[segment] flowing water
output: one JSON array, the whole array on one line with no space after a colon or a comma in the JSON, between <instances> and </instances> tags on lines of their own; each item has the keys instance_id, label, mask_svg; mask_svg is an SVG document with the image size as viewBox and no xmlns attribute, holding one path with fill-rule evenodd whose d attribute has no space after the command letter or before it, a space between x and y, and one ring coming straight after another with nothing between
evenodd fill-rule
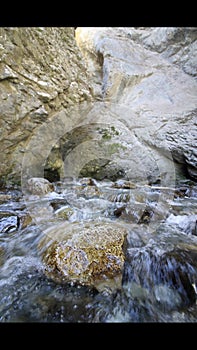
<instances>
[{"instance_id":1,"label":"flowing water","mask_svg":"<svg viewBox=\"0 0 197 350\"><path fill-rule=\"evenodd\" d=\"M102 322L197 322L197 185L191 181L184 181L175 188L165 188L145 185L125 186L125 182L100 181L92 180L90 184L84 179L68 179L63 182L54 183L54 191L41 197L24 194L20 188L8 188L0 190L0 322L86 322L91 323ZM109 287L99 291L93 287L57 282L46 275L41 253L38 248L41 239L49 229L57 224L65 222L71 231L74 224L78 224L100 222L119 223L125 227L128 233L125 246L125 259L120 288L114 289Z\"/></svg>"}]
</instances>

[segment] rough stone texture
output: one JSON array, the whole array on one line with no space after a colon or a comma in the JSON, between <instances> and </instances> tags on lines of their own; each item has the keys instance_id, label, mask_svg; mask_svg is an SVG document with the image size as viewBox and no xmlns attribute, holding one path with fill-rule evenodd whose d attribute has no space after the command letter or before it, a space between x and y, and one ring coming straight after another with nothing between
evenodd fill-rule
<instances>
[{"instance_id":1,"label":"rough stone texture","mask_svg":"<svg viewBox=\"0 0 197 350\"><path fill-rule=\"evenodd\" d=\"M196 54L197 32L196 28L158 28L114 27L76 28L76 42L73 28L0 28L0 127L2 131L0 137L1 150L0 163L1 182L16 181L20 182L33 177L45 177L51 182L61 179L65 176L88 176L101 180L105 178L115 180L122 177L135 182L139 181L153 183L160 181L162 186L173 186L176 176L185 176L197 180L197 162L196 143L197 139L196 116L197 105Z\"/></svg>"},{"instance_id":2,"label":"rough stone texture","mask_svg":"<svg viewBox=\"0 0 197 350\"><path fill-rule=\"evenodd\" d=\"M48 193L54 191L54 187L47 179L41 178L30 178L28 181L28 187L27 191L34 195L43 195Z\"/></svg>"},{"instance_id":3,"label":"rough stone texture","mask_svg":"<svg viewBox=\"0 0 197 350\"><path fill-rule=\"evenodd\" d=\"M98 286L109 279L112 279L121 276L124 262L124 257L123 246L124 240L127 234L127 230L122 226L116 224L104 222L88 222L83 225L75 224L65 224L58 225L47 230L46 234L39 244L39 249L41 249L43 260L46 265L46 272L48 275L56 280L62 281L75 282L80 284L93 286L97 288Z\"/></svg>"},{"instance_id":4,"label":"rough stone texture","mask_svg":"<svg viewBox=\"0 0 197 350\"><path fill-rule=\"evenodd\" d=\"M74 28L68 27L60 28L62 27L2 27L0 30L0 127L1 131L0 136L1 151L0 160L0 169L1 181L6 182L20 182L20 177L23 157L30 139L35 134L38 127L52 118L54 114L63 109L67 109L77 103L89 100L91 100L91 88L85 66L80 52L76 44L74 37ZM62 165L54 163L61 158L56 156L55 160L48 166L54 169L58 169Z\"/></svg>"},{"instance_id":5,"label":"rough stone texture","mask_svg":"<svg viewBox=\"0 0 197 350\"><path fill-rule=\"evenodd\" d=\"M197 176L197 155L196 151L197 131L197 120L196 115L197 101L196 58L197 32L196 28L137 28L101 27L97 28L77 28L76 37L79 46L87 62L89 71L92 75L94 88L99 99L108 103L108 115L113 116L114 126L118 127L116 120L121 121L129 130L128 134L120 133L120 138L118 142L130 149L131 160L123 165L128 178L136 179L142 177L152 178L152 182L162 177L171 169L190 177L195 180Z\"/></svg>"},{"instance_id":6,"label":"rough stone texture","mask_svg":"<svg viewBox=\"0 0 197 350\"><path fill-rule=\"evenodd\" d=\"M0 266L3 265L4 261L4 258L5 250L4 246L0 245Z\"/></svg>"},{"instance_id":7,"label":"rough stone texture","mask_svg":"<svg viewBox=\"0 0 197 350\"><path fill-rule=\"evenodd\" d=\"M196 77L197 73L196 57L197 43L197 27L152 27L150 28L137 28L130 30L132 31L127 30L127 34L138 42L142 44L147 48L162 54L162 56L182 69L184 72Z\"/></svg>"}]
</instances>

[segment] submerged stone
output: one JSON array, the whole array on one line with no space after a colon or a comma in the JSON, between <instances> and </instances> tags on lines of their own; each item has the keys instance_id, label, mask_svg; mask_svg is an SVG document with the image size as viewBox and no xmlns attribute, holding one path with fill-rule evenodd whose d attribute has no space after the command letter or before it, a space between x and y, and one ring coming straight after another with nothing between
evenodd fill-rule
<instances>
[{"instance_id":1,"label":"submerged stone","mask_svg":"<svg viewBox=\"0 0 197 350\"><path fill-rule=\"evenodd\" d=\"M121 285L121 277L124 261L124 255L123 246L124 240L127 234L127 230L122 226L113 223L101 222L88 222L83 225L81 224L60 225L51 229L46 232L47 234L41 242L39 246L42 250L42 256L43 260L46 265L46 273L52 278L60 282L72 282L95 287L99 290L103 290L107 286L112 289Z\"/></svg>"},{"instance_id":2,"label":"submerged stone","mask_svg":"<svg viewBox=\"0 0 197 350\"><path fill-rule=\"evenodd\" d=\"M55 211L55 215L59 218L62 219L69 220L69 219L74 213L73 209L71 207L67 206L64 206L60 208Z\"/></svg>"}]
</instances>

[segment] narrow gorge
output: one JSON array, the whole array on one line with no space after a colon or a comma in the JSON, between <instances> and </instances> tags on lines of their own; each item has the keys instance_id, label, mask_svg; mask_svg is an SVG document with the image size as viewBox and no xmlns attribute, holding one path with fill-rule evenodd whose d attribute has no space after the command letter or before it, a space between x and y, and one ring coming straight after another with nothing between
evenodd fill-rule
<instances>
[{"instance_id":1,"label":"narrow gorge","mask_svg":"<svg viewBox=\"0 0 197 350\"><path fill-rule=\"evenodd\" d=\"M197 182L197 80L197 27L0 27L0 146L0 322L35 322L96 323L197 322Z\"/></svg>"}]
</instances>

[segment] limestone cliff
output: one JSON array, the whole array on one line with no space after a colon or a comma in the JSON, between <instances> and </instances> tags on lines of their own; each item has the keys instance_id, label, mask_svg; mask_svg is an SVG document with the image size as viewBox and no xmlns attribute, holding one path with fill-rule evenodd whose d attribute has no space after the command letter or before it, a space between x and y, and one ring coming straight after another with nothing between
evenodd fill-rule
<instances>
[{"instance_id":1,"label":"limestone cliff","mask_svg":"<svg viewBox=\"0 0 197 350\"><path fill-rule=\"evenodd\" d=\"M178 28L174 27L152 28L116 28L101 27L97 28L77 28L76 35L78 44L87 63L89 71L92 75L94 88L100 98L108 102L110 115L116 113L116 119L127 127L129 134L123 136L124 142L128 141L133 146L129 156L136 162L129 162L129 166L124 167L129 177L139 178L140 172L144 171L144 177L158 178L157 169L164 174L174 167L176 171L195 179L197 178L197 155L196 151L197 133L197 119L196 114L197 102L196 61L197 32L196 28ZM171 157L171 166L168 161Z\"/></svg>"},{"instance_id":2,"label":"limestone cliff","mask_svg":"<svg viewBox=\"0 0 197 350\"><path fill-rule=\"evenodd\" d=\"M0 125L1 131L0 140L1 150L0 167L1 183L20 182L27 178L44 176L51 182L67 176L90 176L100 180L106 178L114 180L121 177L131 180L153 183L160 181L165 186L174 184L177 176L184 176L197 180L197 155L196 151L197 131L197 120L196 115L197 105L196 56L197 34L196 28L159 28L127 27L63 28L48 27L24 28L11 28L0 28Z\"/></svg>"},{"instance_id":3,"label":"limestone cliff","mask_svg":"<svg viewBox=\"0 0 197 350\"><path fill-rule=\"evenodd\" d=\"M0 143L1 147L0 160L0 170L1 182L20 182L21 171L23 156L29 141L39 126L52 118L54 113L62 109L67 109L74 104L86 100L91 100L91 86L81 54L76 44L74 36L74 28L67 27L63 28L59 27L6 27L0 29Z\"/></svg>"}]
</instances>

